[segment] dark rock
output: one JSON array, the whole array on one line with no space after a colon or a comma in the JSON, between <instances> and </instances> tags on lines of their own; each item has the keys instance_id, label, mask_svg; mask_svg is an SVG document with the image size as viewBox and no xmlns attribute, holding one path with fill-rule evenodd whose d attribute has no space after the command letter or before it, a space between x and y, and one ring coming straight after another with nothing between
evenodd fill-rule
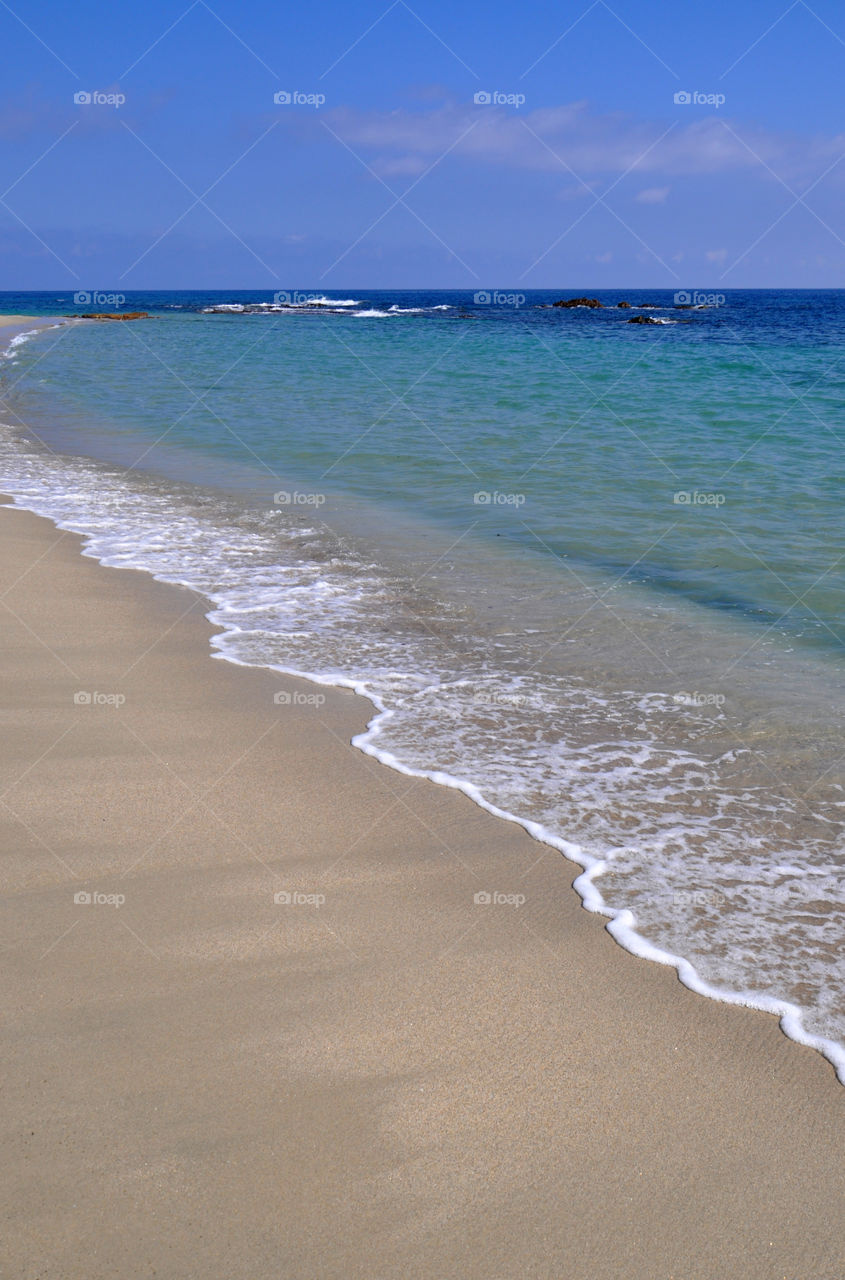
<instances>
[{"instance_id":1,"label":"dark rock","mask_svg":"<svg viewBox=\"0 0 845 1280\"><path fill-rule=\"evenodd\" d=\"M623 308L630 309L632 305L626 301L622 301L616 305L619 308Z\"/></svg>"},{"instance_id":2,"label":"dark rock","mask_svg":"<svg viewBox=\"0 0 845 1280\"><path fill-rule=\"evenodd\" d=\"M600 308L604 305L598 299L582 297L572 299L556 301L552 306L556 308L575 308L579 307Z\"/></svg>"},{"instance_id":3,"label":"dark rock","mask_svg":"<svg viewBox=\"0 0 845 1280\"><path fill-rule=\"evenodd\" d=\"M638 316L634 317L628 318L627 323L645 325L659 325L661 322L657 319L646 316Z\"/></svg>"}]
</instances>

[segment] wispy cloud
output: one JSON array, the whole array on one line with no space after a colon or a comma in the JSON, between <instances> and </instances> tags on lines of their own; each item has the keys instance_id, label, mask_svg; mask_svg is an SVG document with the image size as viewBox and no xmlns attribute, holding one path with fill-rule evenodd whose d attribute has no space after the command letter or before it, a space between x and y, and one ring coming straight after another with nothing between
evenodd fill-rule
<instances>
[{"instance_id":1,"label":"wispy cloud","mask_svg":"<svg viewBox=\"0 0 845 1280\"><path fill-rule=\"evenodd\" d=\"M654 187L643 189L635 196L635 200L640 203L649 204L660 204L665 202L670 190L668 185L663 187Z\"/></svg>"},{"instance_id":2,"label":"wispy cloud","mask_svg":"<svg viewBox=\"0 0 845 1280\"><path fill-rule=\"evenodd\" d=\"M363 111L344 106L324 113L323 118L348 146L362 153L377 172L415 174L451 146L452 156L494 166L537 171L561 171L561 161L580 177L625 172L680 176L703 175L771 169L788 180L808 178L845 151L845 135L806 137L774 131L710 116L678 125L659 141L666 130L665 121L648 121L621 113L596 113L584 100L556 107L517 111L453 102L428 110ZM664 197L662 187L652 187L637 197L644 203L659 203Z\"/></svg>"}]
</instances>

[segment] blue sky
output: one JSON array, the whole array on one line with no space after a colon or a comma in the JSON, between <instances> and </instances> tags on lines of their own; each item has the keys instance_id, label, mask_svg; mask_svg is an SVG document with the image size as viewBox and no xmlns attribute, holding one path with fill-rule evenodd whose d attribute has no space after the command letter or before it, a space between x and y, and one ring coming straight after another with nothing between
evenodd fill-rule
<instances>
[{"instance_id":1,"label":"blue sky","mask_svg":"<svg viewBox=\"0 0 845 1280\"><path fill-rule=\"evenodd\" d=\"M145 5L15 1L0 8L4 74L0 104L0 288L21 289L452 287L845 287L845 139L841 86L845 80L845 11L832 0L692 4L649 0L517 4L512 0L313 0L308 4L153 0Z\"/></svg>"}]
</instances>

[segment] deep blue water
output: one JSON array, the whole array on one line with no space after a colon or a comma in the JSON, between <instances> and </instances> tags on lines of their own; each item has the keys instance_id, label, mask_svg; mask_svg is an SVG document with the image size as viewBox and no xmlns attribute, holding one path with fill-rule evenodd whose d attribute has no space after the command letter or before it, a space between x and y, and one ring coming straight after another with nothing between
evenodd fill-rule
<instances>
[{"instance_id":1,"label":"deep blue water","mask_svg":"<svg viewBox=\"0 0 845 1280\"><path fill-rule=\"evenodd\" d=\"M155 318L131 329L81 326L38 366L38 383L18 385L27 416L49 411L56 437L84 450L92 407L105 436L119 431L128 462L167 429L166 446L144 461L174 471L176 450L199 451L223 484L238 466L256 471L246 486L278 477L396 507L459 530L476 520L475 536L505 535L538 556L553 555L639 579L713 608L735 610L826 647L841 649L845 578L835 550L842 543L843 415L841 355L845 326L845 292L733 291L707 310L679 311L669 290L600 292L603 309L558 310L549 304L576 291L508 293L479 304L470 293L350 291L358 305L330 315L326 307L260 314L203 315L210 306L271 304L273 293L126 293L123 309L149 310ZM69 295L2 295L2 309L57 314L80 312ZM629 312L614 306L623 296L661 309ZM659 327L628 324L632 314L665 321ZM490 493L490 504L475 503L475 493Z\"/></svg>"}]
</instances>

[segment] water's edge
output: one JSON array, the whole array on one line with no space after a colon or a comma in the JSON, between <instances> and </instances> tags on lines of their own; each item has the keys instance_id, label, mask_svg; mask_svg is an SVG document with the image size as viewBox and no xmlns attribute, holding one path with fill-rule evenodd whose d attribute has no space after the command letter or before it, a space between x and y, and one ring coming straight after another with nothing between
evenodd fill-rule
<instances>
[{"instance_id":1,"label":"water's edge","mask_svg":"<svg viewBox=\"0 0 845 1280\"><path fill-rule=\"evenodd\" d=\"M492 803L475 784L436 769L421 770L405 765L398 757L376 745L382 729L394 714L364 682L355 679L327 678L319 673L270 663L248 663L225 652L227 636L237 634L237 630L218 609L219 602L187 580L160 575L139 564L133 567L166 584L188 587L209 602L206 619L221 630L211 638L212 657L245 667L272 670L325 687L345 688L366 699L375 710L364 731L352 738L351 745L395 771L409 777L421 778L458 791L494 817L516 824L535 840L556 850L583 870L572 883L585 909L608 918L607 932L625 950L638 957L674 968L681 983L696 993L723 1003L736 1005L777 1016L781 1030L789 1038L820 1053L833 1066L839 1082L845 1086L845 1047L833 1040L810 1033L803 1025L803 1010L788 1001L746 992L735 992L706 983L687 959L657 947L636 931L634 913L626 908L614 909L605 902L596 882L610 865L606 860L591 858L579 846L558 837L538 822L523 818ZM93 559L104 568L128 566L113 564L96 550L94 537L44 511L35 503L25 501L4 489L12 500L7 509L26 510L48 520L58 529L76 534L82 539L81 554Z\"/></svg>"},{"instance_id":2,"label":"water's edge","mask_svg":"<svg viewBox=\"0 0 845 1280\"><path fill-rule=\"evenodd\" d=\"M235 656L240 629L230 618L224 597L181 576L187 566L182 559L163 572L154 560L152 568L136 544L127 548L119 559L108 555L108 533L80 525L73 517L56 514L49 489L37 497L10 484L3 489L12 499L11 505L49 519L55 528L72 532L82 539L81 552L105 567L133 567L166 584L186 586L208 602L207 619L221 630L211 638L211 656L239 665L272 670L327 687L346 688L367 699L376 713L369 718L365 731L352 738L353 746L398 772L456 789L494 816L516 824L536 840L564 855L583 870L573 883L585 909L608 918L606 928L617 943L633 954L674 968L681 982L696 993L721 1001L777 1015L786 1036L819 1052L834 1066L838 1080L845 1085L845 1043L807 1030L804 1025L805 1011L784 997L715 985L703 979L694 964L681 953L664 949L637 932L637 918L629 908L608 906L596 882L613 866L614 846L592 853L537 821L498 806L486 797L490 788L436 768L414 767L403 763L401 747L398 755L379 745L379 739L397 713L364 676L347 675L360 667L353 654L340 666L323 672L266 660L266 655ZM39 332L69 322L45 317L40 321L29 315L29 324L7 328L0 343L7 356ZM426 717L439 687L430 683L416 691ZM417 766L429 763L427 750Z\"/></svg>"}]
</instances>

